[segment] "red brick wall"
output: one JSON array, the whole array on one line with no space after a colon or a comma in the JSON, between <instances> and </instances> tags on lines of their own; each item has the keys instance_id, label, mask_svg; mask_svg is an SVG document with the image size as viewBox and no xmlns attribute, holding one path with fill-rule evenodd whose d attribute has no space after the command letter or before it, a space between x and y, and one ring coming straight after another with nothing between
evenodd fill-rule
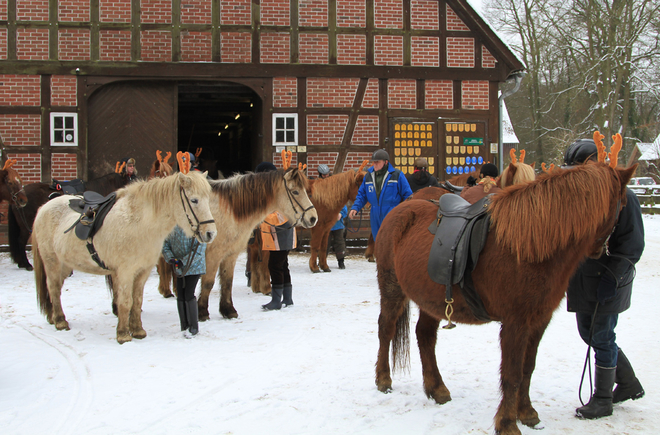
<instances>
[{"instance_id":1,"label":"red brick wall","mask_svg":"<svg viewBox=\"0 0 660 435\"><path fill-rule=\"evenodd\" d=\"M366 65L366 37L363 35L357 35L337 34L337 63L341 65Z\"/></svg>"},{"instance_id":2,"label":"red brick wall","mask_svg":"<svg viewBox=\"0 0 660 435\"><path fill-rule=\"evenodd\" d=\"M143 30L141 33L141 60L146 61L164 62L171 61L171 41L170 32L157 30Z\"/></svg>"},{"instance_id":3,"label":"red brick wall","mask_svg":"<svg viewBox=\"0 0 660 435\"><path fill-rule=\"evenodd\" d=\"M374 40L375 47L374 54L375 59L374 60L375 65L403 65L403 36L381 35L375 35Z\"/></svg>"},{"instance_id":4,"label":"red brick wall","mask_svg":"<svg viewBox=\"0 0 660 435\"><path fill-rule=\"evenodd\" d=\"M261 21L262 25L286 26L290 25L290 0L261 0Z\"/></svg>"},{"instance_id":5,"label":"red brick wall","mask_svg":"<svg viewBox=\"0 0 660 435\"><path fill-rule=\"evenodd\" d=\"M58 37L58 50L59 60L67 61L68 60L90 60L90 31L86 29L67 29L65 30L60 30Z\"/></svg>"},{"instance_id":6,"label":"red brick wall","mask_svg":"<svg viewBox=\"0 0 660 435\"><path fill-rule=\"evenodd\" d=\"M39 115L17 115L8 114L4 115L0 115L0 135L2 136L5 146L39 146L41 135L41 119Z\"/></svg>"},{"instance_id":7,"label":"red brick wall","mask_svg":"<svg viewBox=\"0 0 660 435\"><path fill-rule=\"evenodd\" d=\"M0 105L17 106L40 106L40 76L30 75L0 75Z\"/></svg>"},{"instance_id":8,"label":"red brick wall","mask_svg":"<svg viewBox=\"0 0 660 435\"><path fill-rule=\"evenodd\" d=\"M127 61L131 60L131 31L107 30L100 30L100 51L99 56L101 61Z\"/></svg>"},{"instance_id":9,"label":"red brick wall","mask_svg":"<svg viewBox=\"0 0 660 435\"><path fill-rule=\"evenodd\" d=\"M351 107L354 101L359 79L355 78L350 79L338 78L307 78L307 107L328 107L343 108Z\"/></svg>"},{"instance_id":10,"label":"red brick wall","mask_svg":"<svg viewBox=\"0 0 660 435\"><path fill-rule=\"evenodd\" d=\"M18 28L16 31L17 36L16 47L18 60L48 60L48 44L49 38L48 33L48 29L32 29Z\"/></svg>"},{"instance_id":11,"label":"red brick wall","mask_svg":"<svg viewBox=\"0 0 660 435\"><path fill-rule=\"evenodd\" d=\"M313 177L318 177L318 173L317 169L320 164L326 164L332 171L336 164L336 161L338 156L338 152L320 152L316 153L308 153L307 158L307 172L308 176Z\"/></svg>"},{"instance_id":12,"label":"red brick wall","mask_svg":"<svg viewBox=\"0 0 660 435\"><path fill-rule=\"evenodd\" d=\"M367 108L379 108L379 86L378 79L369 79L366 91L362 103L362 107Z\"/></svg>"},{"instance_id":13,"label":"red brick wall","mask_svg":"<svg viewBox=\"0 0 660 435\"><path fill-rule=\"evenodd\" d=\"M348 120L348 116L344 115L309 115L307 118L307 142L308 146L319 145L340 145L345 131Z\"/></svg>"},{"instance_id":14,"label":"red brick wall","mask_svg":"<svg viewBox=\"0 0 660 435\"><path fill-rule=\"evenodd\" d=\"M470 29L465 24L456 14L447 3L446 8L446 17L447 22L446 25L446 29L450 31L469 31Z\"/></svg>"},{"instance_id":15,"label":"red brick wall","mask_svg":"<svg viewBox=\"0 0 660 435\"><path fill-rule=\"evenodd\" d=\"M402 0L379 0L374 2L374 19L376 28L386 28L401 29L403 26L403 9Z\"/></svg>"},{"instance_id":16,"label":"red brick wall","mask_svg":"<svg viewBox=\"0 0 660 435\"><path fill-rule=\"evenodd\" d=\"M329 50L328 35L319 33L301 33L299 36L299 63L304 64L325 64L329 63Z\"/></svg>"},{"instance_id":17,"label":"red brick wall","mask_svg":"<svg viewBox=\"0 0 660 435\"><path fill-rule=\"evenodd\" d=\"M352 145L378 146L379 142L379 121L378 116L371 116L363 115L358 117L357 123L355 129L351 142Z\"/></svg>"},{"instance_id":18,"label":"red brick wall","mask_svg":"<svg viewBox=\"0 0 660 435\"><path fill-rule=\"evenodd\" d=\"M212 0L181 0L181 23L189 24L212 24Z\"/></svg>"},{"instance_id":19,"label":"red brick wall","mask_svg":"<svg viewBox=\"0 0 660 435\"><path fill-rule=\"evenodd\" d=\"M4 2L0 2L0 20L7 20L8 18L7 3L5 0Z\"/></svg>"},{"instance_id":20,"label":"red brick wall","mask_svg":"<svg viewBox=\"0 0 660 435\"><path fill-rule=\"evenodd\" d=\"M365 0L336 0L336 19L338 27L351 27L362 28L366 27L366 4Z\"/></svg>"},{"instance_id":21,"label":"red brick wall","mask_svg":"<svg viewBox=\"0 0 660 435\"><path fill-rule=\"evenodd\" d=\"M48 6L49 4L49 0L16 0L16 15L18 20L23 21L48 21L49 15ZM7 3L4 0L3 3Z\"/></svg>"},{"instance_id":22,"label":"red brick wall","mask_svg":"<svg viewBox=\"0 0 660 435\"><path fill-rule=\"evenodd\" d=\"M211 32L202 32L186 31L181 33L181 59L185 62L209 62L212 60L211 51Z\"/></svg>"},{"instance_id":23,"label":"red brick wall","mask_svg":"<svg viewBox=\"0 0 660 435\"><path fill-rule=\"evenodd\" d=\"M497 63L496 59L495 58L490 52L487 48L482 46L482 67L485 68L495 68Z\"/></svg>"},{"instance_id":24,"label":"red brick wall","mask_svg":"<svg viewBox=\"0 0 660 435\"><path fill-rule=\"evenodd\" d=\"M75 76L51 76L51 106L76 106L77 80Z\"/></svg>"},{"instance_id":25,"label":"red brick wall","mask_svg":"<svg viewBox=\"0 0 660 435\"><path fill-rule=\"evenodd\" d=\"M171 0L141 0L141 23L170 23L172 12L171 8L172 4Z\"/></svg>"},{"instance_id":26,"label":"red brick wall","mask_svg":"<svg viewBox=\"0 0 660 435\"><path fill-rule=\"evenodd\" d=\"M221 51L222 61L228 63L249 63L252 61L251 48L251 34L246 32L223 32L221 36Z\"/></svg>"},{"instance_id":27,"label":"red brick wall","mask_svg":"<svg viewBox=\"0 0 660 435\"><path fill-rule=\"evenodd\" d=\"M349 152L346 158L344 165L344 171L350 169L355 169L359 168L362 164L364 160L371 160L372 152ZM369 167L368 165L365 169Z\"/></svg>"},{"instance_id":28,"label":"red brick wall","mask_svg":"<svg viewBox=\"0 0 660 435\"><path fill-rule=\"evenodd\" d=\"M90 13L89 0L59 0L58 5L58 17L60 21L71 22L82 22L90 20Z\"/></svg>"},{"instance_id":29,"label":"red brick wall","mask_svg":"<svg viewBox=\"0 0 660 435\"><path fill-rule=\"evenodd\" d=\"M0 60L6 60L7 58L7 29L0 29Z\"/></svg>"},{"instance_id":30,"label":"red brick wall","mask_svg":"<svg viewBox=\"0 0 660 435\"><path fill-rule=\"evenodd\" d=\"M13 167L20 174L23 184L27 184L37 182L41 182L41 156L39 153L17 154L8 152L7 157L11 159L16 159L17 163Z\"/></svg>"},{"instance_id":31,"label":"red brick wall","mask_svg":"<svg viewBox=\"0 0 660 435\"><path fill-rule=\"evenodd\" d=\"M435 67L439 67L439 38L435 37L429 37L413 36L411 39L411 65L414 66Z\"/></svg>"},{"instance_id":32,"label":"red brick wall","mask_svg":"<svg viewBox=\"0 0 660 435\"><path fill-rule=\"evenodd\" d=\"M470 37L447 37L447 67L471 68L475 68L474 51L474 39Z\"/></svg>"},{"instance_id":33,"label":"red brick wall","mask_svg":"<svg viewBox=\"0 0 660 435\"><path fill-rule=\"evenodd\" d=\"M52 163L51 174L52 178L60 180L69 180L77 178L77 159L76 154L66 153L52 153L51 159Z\"/></svg>"},{"instance_id":34,"label":"red brick wall","mask_svg":"<svg viewBox=\"0 0 660 435\"><path fill-rule=\"evenodd\" d=\"M462 82L462 106L464 109L487 110L489 109L489 81L473 81L467 80Z\"/></svg>"},{"instance_id":35,"label":"red brick wall","mask_svg":"<svg viewBox=\"0 0 660 435\"><path fill-rule=\"evenodd\" d=\"M411 0L411 25L412 29L437 30L439 29L439 12L437 0Z\"/></svg>"},{"instance_id":36,"label":"red brick wall","mask_svg":"<svg viewBox=\"0 0 660 435\"><path fill-rule=\"evenodd\" d=\"M109 22L126 23L131 21L131 0L99 0L100 20L102 22Z\"/></svg>"},{"instance_id":37,"label":"red brick wall","mask_svg":"<svg viewBox=\"0 0 660 435\"><path fill-rule=\"evenodd\" d=\"M453 109L453 84L451 80L427 80L425 83L425 103L426 109Z\"/></svg>"},{"instance_id":38,"label":"red brick wall","mask_svg":"<svg viewBox=\"0 0 660 435\"><path fill-rule=\"evenodd\" d=\"M291 108L297 106L297 79L294 77L286 77L282 78L273 78L273 107L277 107L282 108L286 107Z\"/></svg>"},{"instance_id":39,"label":"red brick wall","mask_svg":"<svg viewBox=\"0 0 660 435\"><path fill-rule=\"evenodd\" d=\"M328 11L327 0L299 0L299 25L303 26L327 27L328 23Z\"/></svg>"},{"instance_id":40,"label":"red brick wall","mask_svg":"<svg viewBox=\"0 0 660 435\"><path fill-rule=\"evenodd\" d=\"M416 81L412 79L392 79L388 81L388 108L412 109L416 109Z\"/></svg>"},{"instance_id":41,"label":"red brick wall","mask_svg":"<svg viewBox=\"0 0 660 435\"><path fill-rule=\"evenodd\" d=\"M251 0L223 0L221 4L221 24L226 25L230 24L241 25L247 25L251 24Z\"/></svg>"},{"instance_id":42,"label":"red brick wall","mask_svg":"<svg viewBox=\"0 0 660 435\"><path fill-rule=\"evenodd\" d=\"M290 37L288 33L262 33L260 56L261 63L290 63Z\"/></svg>"}]
</instances>

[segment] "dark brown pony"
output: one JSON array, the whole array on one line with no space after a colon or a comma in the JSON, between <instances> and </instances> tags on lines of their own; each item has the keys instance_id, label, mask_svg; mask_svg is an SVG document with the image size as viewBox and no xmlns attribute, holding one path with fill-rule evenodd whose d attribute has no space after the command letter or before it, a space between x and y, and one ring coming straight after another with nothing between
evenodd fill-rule
<instances>
[{"instance_id":1,"label":"dark brown pony","mask_svg":"<svg viewBox=\"0 0 660 435\"><path fill-rule=\"evenodd\" d=\"M22 180L18 172L11 167L18 161L16 160L7 159L0 171L0 201L6 201L10 204L20 208L25 207L28 202L28 199L24 190Z\"/></svg>"},{"instance_id":2,"label":"dark brown pony","mask_svg":"<svg viewBox=\"0 0 660 435\"><path fill-rule=\"evenodd\" d=\"M534 181L509 187L493 198L488 211L491 221L490 232L472 275L474 286L492 320L501 323L501 385L502 399L495 417L495 431L500 434L520 434L516 420L532 428L541 421L529 398L530 380L534 369L538 345L553 313L564 296L571 276L585 256L598 257L617 219L619 207L625 205L625 188L637 165L627 169L614 168L601 163L591 162L575 168L542 175ZM445 286L435 283L426 272L431 247L434 237L427 229L436 218L438 207L429 201L412 200L404 202L389 213L380 228L376 251L378 280L381 296L381 310L378 322L380 344L376 366L376 385L381 392L391 392L392 383L388 355L391 342L394 367L406 367L409 344L409 301L414 301L420 310L416 331L422 365L425 394L440 405L452 399L438 369L435 350L438 326L441 319L446 319ZM460 287L455 285L453 289L453 313L451 320L459 323L482 324L468 307Z\"/></svg>"},{"instance_id":3,"label":"dark brown pony","mask_svg":"<svg viewBox=\"0 0 660 435\"><path fill-rule=\"evenodd\" d=\"M8 211L8 238L11 258L20 268L24 268L29 271L34 270L26 255L26 247L32 232L32 226L38 209L49 200L50 194L61 195L51 185L44 183L32 183L23 187L27 198L27 206L20 208L12 204ZM104 196L126 185L126 179L118 173L111 173L85 183L86 190L98 192Z\"/></svg>"}]
</instances>

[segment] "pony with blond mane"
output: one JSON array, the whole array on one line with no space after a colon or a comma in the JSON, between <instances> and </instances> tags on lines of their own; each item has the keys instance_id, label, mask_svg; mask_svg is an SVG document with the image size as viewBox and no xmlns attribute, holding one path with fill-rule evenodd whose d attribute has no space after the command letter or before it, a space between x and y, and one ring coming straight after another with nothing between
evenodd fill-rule
<instances>
[{"instance_id":1,"label":"pony with blond mane","mask_svg":"<svg viewBox=\"0 0 660 435\"><path fill-rule=\"evenodd\" d=\"M142 326L141 315L144 285L160 255L163 242L177 224L190 237L195 236L200 243L210 243L216 237L216 228L209 206L211 190L204 174L196 172L186 174L181 172L175 176L144 181L136 181L117 191L115 204L106 215L103 224L91 238L91 251L89 242L78 238L71 229L81 220L81 215L70 208L69 203L78 197L63 195L48 202L41 207L35 218L32 239L37 297L41 311L58 330L69 330L69 325L63 312L60 298L62 285L73 270L99 275L110 275L113 287L113 298L117 303L118 312L117 341L121 344L134 338L143 339L147 334ZM95 249L101 262L96 262L89 253Z\"/></svg>"},{"instance_id":2,"label":"pony with blond mane","mask_svg":"<svg viewBox=\"0 0 660 435\"><path fill-rule=\"evenodd\" d=\"M211 210L216 221L222 223L218 228L219 233L215 241L206 247L206 273L202 278L201 292L198 301L199 321L209 320L209 297L215 283L216 273L220 280L220 296L219 311L224 318L236 318L238 314L233 304L232 293L234 269L237 257L244 252L254 228L274 211L278 211L294 224L309 228L314 226L318 219L317 213L307 194L308 181L302 166L291 167L291 151L283 157L285 169L268 172L238 174L227 179L210 181L213 190Z\"/></svg>"},{"instance_id":3,"label":"pony with blond mane","mask_svg":"<svg viewBox=\"0 0 660 435\"><path fill-rule=\"evenodd\" d=\"M499 179L499 187L504 188L516 184L528 182L534 180L536 176L534 169L535 163L529 164L524 163L526 152L524 149L520 151L520 158L516 159L515 149L510 149L510 155L511 161L508 167L504 169Z\"/></svg>"},{"instance_id":4,"label":"pony with blond mane","mask_svg":"<svg viewBox=\"0 0 660 435\"><path fill-rule=\"evenodd\" d=\"M619 206L626 205L625 189L637 166L621 169L601 163L588 162L583 165L566 170L556 170L533 181L508 187L493 197L487 213L491 221L485 245L471 274L473 286L491 321L500 322L501 368L501 401L495 417L495 432L506 435L520 435L517 420L532 428L541 421L529 398L530 383L540 340L554 312L564 297L570 278L585 257L599 257L618 217ZM380 343L376 368L376 385L381 392L392 391L388 353L392 344L394 368L404 367L408 365L410 300L420 309L416 330L426 395L440 405L452 399L440 375L436 359L437 330L441 319L470 324L484 324L469 307L463 288L458 285L451 287L453 300L446 300L446 287L435 282L425 272L434 238L427 228L437 219L438 207L429 201L406 201L390 212L380 228L376 249L378 280L381 296L378 337Z\"/></svg>"}]
</instances>

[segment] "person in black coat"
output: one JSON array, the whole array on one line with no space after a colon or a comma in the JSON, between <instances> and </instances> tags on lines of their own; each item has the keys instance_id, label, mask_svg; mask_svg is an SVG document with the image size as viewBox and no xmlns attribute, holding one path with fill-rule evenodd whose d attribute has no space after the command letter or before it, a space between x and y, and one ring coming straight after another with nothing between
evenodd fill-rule
<instances>
[{"instance_id":1,"label":"person in black coat","mask_svg":"<svg viewBox=\"0 0 660 435\"><path fill-rule=\"evenodd\" d=\"M413 174L406 175L407 180L413 193L422 188L433 186L436 187L439 185L437 179L428 172L428 163L426 159L422 157L418 157L415 161Z\"/></svg>"},{"instance_id":2,"label":"person in black coat","mask_svg":"<svg viewBox=\"0 0 660 435\"><path fill-rule=\"evenodd\" d=\"M615 330L618 314L630 308L633 279L635 275L634 264L638 262L644 249L644 230L640 204L635 194L626 188L627 205L621 209L617 223L608 243L608 251L597 259L587 259L578 269L570 281L567 296L567 308L569 312L575 312L580 335L583 340L594 349L596 365L595 376L595 391L589 403L577 409L575 414L579 417L590 419L611 415L613 411L613 404L627 400L641 398L645 393L631 366L630 362L617 344ZM571 144L565 154L565 165L570 166L597 159L597 148L593 140L584 139ZM612 391L615 382L617 387Z\"/></svg>"}]
</instances>

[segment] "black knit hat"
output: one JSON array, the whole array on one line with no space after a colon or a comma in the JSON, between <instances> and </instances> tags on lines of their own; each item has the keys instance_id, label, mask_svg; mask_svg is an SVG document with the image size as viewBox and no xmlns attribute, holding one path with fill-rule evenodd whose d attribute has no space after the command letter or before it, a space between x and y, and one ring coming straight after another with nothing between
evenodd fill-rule
<instances>
[{"instance_id":1,"label":"black knit hat","mask_svg":"<svg viewBox=\"0 0 660 435\"><path fill-rule=\"evenodd\" d=\"M497 166L491 163L487 163L482 166L480 170L480 174L483 176L487 176L495 178L499 175L499 172Z\"/></svg>"},{"instance_id":2,"label":"black knit hat","mask_svg":"<svg viewBox=\"0 0 660 435\"><path fill-rule=\"evenodd\" d=\"M275 171L276 167L270 162L260 162L262 163L258 164L255 170L255 173L264 172Z\"/></svg>"},{"instance_id":3,"label":"black knit hat","mask_svg":"<svg viewBox=\"0 0 660 435\"><path fill-rule=\"evenodd\" d=\"M592 139L581 139L576 141L567 148L564 158L564 165L571 166L583 163L588 159L590 160L597 161L598 151L596 144Z\"/></svg>"}]
</instances>

